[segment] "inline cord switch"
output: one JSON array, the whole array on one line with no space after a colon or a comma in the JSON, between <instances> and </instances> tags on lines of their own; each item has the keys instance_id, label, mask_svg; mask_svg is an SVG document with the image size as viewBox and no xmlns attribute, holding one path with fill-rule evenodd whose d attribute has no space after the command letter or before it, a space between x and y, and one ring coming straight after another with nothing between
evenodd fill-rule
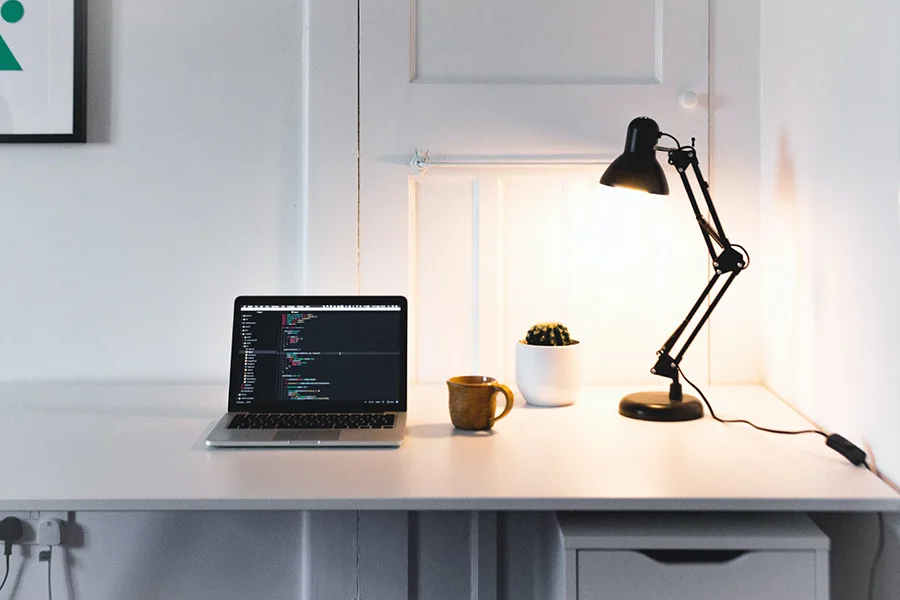
<instances>
[{"instance_id":1,"label":"inline cord switch","mask_svg":"<svg viewBox=\"0 0 900 600\"><path fill-rule=\"evenodd\" d=\"M858 466L865 463L867 455L863 450L839 434L833 433L827 436L826 445L842 455L850 462L854 465Z\"/></svg>"}]
</instances>

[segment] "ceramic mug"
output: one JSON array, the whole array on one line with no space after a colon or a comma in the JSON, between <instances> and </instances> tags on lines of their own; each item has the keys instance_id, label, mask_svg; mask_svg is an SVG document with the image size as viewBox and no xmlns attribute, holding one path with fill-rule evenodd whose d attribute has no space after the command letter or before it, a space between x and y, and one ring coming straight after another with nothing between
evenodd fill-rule
<instances>
[{"instance_id":1,"label":"ceramic mug","mask_svg":"<svg viewBox=\"0 0 900 600\"><path fill-rule=\"evenodd\" d=\"M492 377L476 376L459 376L450 378L447 382L449 390L449 411L453 425L459 429L474 430L490 430L496 422L504 417L511 411L514 401L514 395L510 389ZM506 404L504 409L499 415L495 416L496 408L496 397L500 392L506 397Z\"/></svg>"}]
</instances>

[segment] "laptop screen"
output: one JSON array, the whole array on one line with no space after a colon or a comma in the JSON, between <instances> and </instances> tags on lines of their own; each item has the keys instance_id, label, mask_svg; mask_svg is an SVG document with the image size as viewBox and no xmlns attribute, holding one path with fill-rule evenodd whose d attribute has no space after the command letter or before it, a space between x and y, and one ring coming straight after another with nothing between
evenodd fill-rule
<instances>
[{"instance_id":1,"label":"laptop screen","mask_svg":"<svg viewBox=\"0 0 900 600\"><path fill-rule=\"evenodd\" d=\"M405 298L360 296L336 297L306 297L239 297L235 304L231 373L229 391L229 410L233 412L303 412L406 411L407 307Z\"/></svg>"}]
</instances>

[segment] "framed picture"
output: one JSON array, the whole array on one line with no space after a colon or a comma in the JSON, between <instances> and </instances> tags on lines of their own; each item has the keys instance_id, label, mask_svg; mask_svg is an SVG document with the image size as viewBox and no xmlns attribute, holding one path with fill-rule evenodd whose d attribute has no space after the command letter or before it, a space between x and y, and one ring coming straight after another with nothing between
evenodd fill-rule
<instances>
[{"instance_id":1,"label":"framed picture","mask_svg":"<svg viewBox=\"0 0 900 600\"><path fill-rule=\"evenodd\" d=\"M17 142L24 143L47 142L86 142L86 0L0 0L0 142Z\"/></svg>"}]
</instances>

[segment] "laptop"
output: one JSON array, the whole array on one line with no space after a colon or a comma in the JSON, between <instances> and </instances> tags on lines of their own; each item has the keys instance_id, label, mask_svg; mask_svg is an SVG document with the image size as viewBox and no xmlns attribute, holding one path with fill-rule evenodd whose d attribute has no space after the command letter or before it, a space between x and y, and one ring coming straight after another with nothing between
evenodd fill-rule
<instances>
[{"instance_id":1,"label":"laptop","mask_svg":"<svg viewBox=\"0 0 900 600\"><path fill-rule=\"evenodd\" d=\"M398 296L245 296L235 299L227 412L206 439L207 446L226 447L290 446L313 447L342 446L400 446L405 433L407 402L407 300Z\"/></svg>"}]
</instances>

